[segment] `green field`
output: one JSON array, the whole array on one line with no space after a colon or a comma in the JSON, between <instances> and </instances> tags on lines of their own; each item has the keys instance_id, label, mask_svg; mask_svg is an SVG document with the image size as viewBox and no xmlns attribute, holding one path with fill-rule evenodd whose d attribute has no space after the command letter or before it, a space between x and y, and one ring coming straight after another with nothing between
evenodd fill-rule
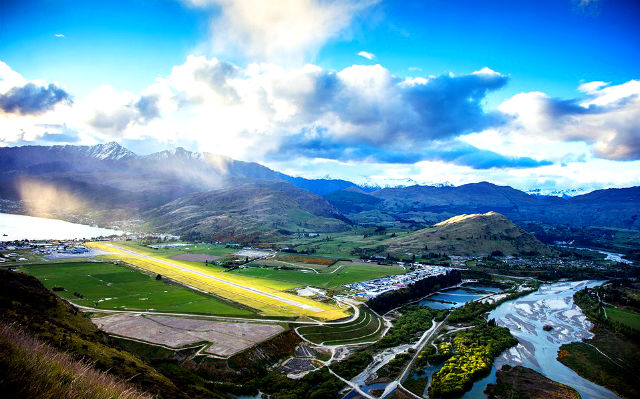
<instances>
[{"instance_id":1,"label":"green field","mask_svg":"<svg viewBox=\"0 0 640 399\"><path fill-rule=\"evenodd\" d=\"M369 264L341 261L330 267L317 273L307 271L293 270L286 270L271 268L255 268L237 269L229 273L290 283L300 287L308 285L329 289L335 289L347 284L374 279L380 277L404 273L404 269L400 266L383 266L375 264Z\"/></svg>"},{"instance_id":2,"label":"green field","mask_svg":"<svg viewBox=\"0 0 640 399\"><path fill-rule=\"evenodd\" d=\"M121 243L116 242L117 245L124 245L133 249L153 253L154 256L165 257L169 257L185 253L202 254L216 256L223 256L232 254L241 248L228 248L224 245L201 243L184 243L189 245L180 247L155 249L141 243L133 241L119 242ZM162 243L157 244L149 244L152 245L165 245ZM175 243L166 243L170 245Z\"/></svg>"},{"instance_id":3,"label":"green field","mask_svg":"<svg viewBox=\"0 0 640 399\"><path fill-rule=\"evenodd\" d=\"M607 316L611 319L627 326L636 330L640 331L640 314L633 312L617 308L607 308L606 310Z\"/></svg>"},{"instance_id":4,"label":"green field","mask_svg":"<svg viewBox=\"0 0 640 399\"><path fill-rule=\"evenodd\" d=\"M312 342L319 344L332 345L351 344L363 342L369 342L378 341L384 330L383 320L363 305L360 309L360 313L357 319L349 323L336 325L310 326L301 327L297 330L300 335Z\"/></svg>"},{"instance_id":5,"label":"green field","mask_svg":"<svg viewBox=\"0 0 640 399\"><path fill-rule=\"evenodd\" d=\"M397 237L409 234L411 232L395 229L389 229L386 234L381 234L377 235L371 234L374 228L369 228L356 231L352 231L341 233L322 234L316 237L288 238L278 244L287 246L300 252L305 251L312 251L312 256L325 256L335 258L350 258L354 257L353 248L374 248L380 245L382 241L389 239L391 234L395 233Z\"/></svg>"},{"instance_id":6,"label":"green field","mask_svg":"<svg viewBox=\"0 0 640 399\"><path fill-rule=\"evenodd\" d=\"M61 263L23 266L19 270L37 277L47 288L62 287L66 290L55 293L79 305L103 309L125 310L152 310L166 312L212 314L230 316L246 316L255 315L250 311L233 305L206 294L198 292L166 280L157 281L153 275L148 275L129 267L109 263L91 262L71 262ZM83 297L78 297L75 293L79 293Z\"/></svg>"}]
</instances>

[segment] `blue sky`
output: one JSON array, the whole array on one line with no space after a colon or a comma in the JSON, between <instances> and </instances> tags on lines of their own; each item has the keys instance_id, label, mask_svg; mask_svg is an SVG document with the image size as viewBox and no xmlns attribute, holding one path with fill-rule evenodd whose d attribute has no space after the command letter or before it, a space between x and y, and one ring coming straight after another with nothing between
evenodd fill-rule
<instances>
[{"instance_id":1,"label":"blue sky","mask_svg":"<svg viewBox=\"0 0 640 399\"><path fill-rule=\"evenodd\" d=\"M51 142L93 143L115 139L142 153L177 145L260 162L296 174L314 177L325 174L380 183L407 180L429 183L447 180L460 183L482 179L528 188L540 185L555 188L620 186L640 184L629 170L640 171L640 133L632 120L639 115L637 80L640 76L640 3L634 1L588 0L506 1L325 1L179 0L81 1L30 0L0 4L0 59L6 66L0 90L1 145L47 144Z\"/></svg>"}]
</instances>

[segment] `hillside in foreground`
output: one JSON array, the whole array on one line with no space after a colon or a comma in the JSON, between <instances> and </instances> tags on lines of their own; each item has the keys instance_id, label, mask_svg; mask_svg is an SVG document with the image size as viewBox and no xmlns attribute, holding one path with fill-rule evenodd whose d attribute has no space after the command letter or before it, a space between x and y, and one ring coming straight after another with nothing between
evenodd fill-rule
<instances>
[{"instance_id":1,"label":"hillside in foreground","mask_svg":"<svg viewBox=\"0 0 640 399\"><path fill-rule=\"evenodd\" d=\"M124 397L191 398L201 397L221 398L226 396L195 385L194 378L185 369L182 374L192 379L178 380L169 377L136 355L121 348L119 344L100 330L74 306L64 301L47 289L34 277L20 273L0 270L0 327L0 348L3 354L0 360L0 391L20 394L14 397L52 398L57 397L92 397L101 398ZM87 384L85 377L94 377L95 384ZM49 387L49 394L43 396L41 389ZM66 396L65 392L79 394Z\"/></svg>"},{"instance_id":2,"label":"hillside in foreground","mask_svg":"<svg viewBox=\"0 0 640 399\"><path fill-rule=\"evenodd\" d=\"M516 255L549 254L551 251L549 247L537 240L534 236L515 225L507 217L495 212L490 212L482 214L475 214L455 216L433 226L418 230L406 236L389 239L386 243L388 252L400 255L430 253L445 253L451 255L484 256L493 254Z\"/></svg>"}]
</instances>

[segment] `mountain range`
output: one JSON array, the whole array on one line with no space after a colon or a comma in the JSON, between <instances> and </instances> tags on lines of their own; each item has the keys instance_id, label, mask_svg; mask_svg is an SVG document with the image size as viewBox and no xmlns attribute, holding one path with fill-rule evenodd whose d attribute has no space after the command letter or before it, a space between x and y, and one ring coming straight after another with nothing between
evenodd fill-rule
<instances>
[{"instance_id":1,"label":"mountain range","mask_svg":"<svg viewBox=\"0 0 640 399\"><path fill-rule=\"evenodd\" d=\"M293 177L273 170L257 163L239 161L220 155L193 152L178 148L141 156L112 141L94 146L29 146L0 148L0 199L4 200L3 210L80 221L89 220L106 226L127 219L140 219L143 227L151 230L194 234L225 239L262 240L297 231L345 231L355 225L420 228L438 223L456 215L498 212L515 222L534 222L575 226L600 226L640 230L640 187L601 190L565 198L529 194L513 188L484 182L454 186L449 185L378 188L357 185L346 180Z\"/></svg>"}]
</instances>

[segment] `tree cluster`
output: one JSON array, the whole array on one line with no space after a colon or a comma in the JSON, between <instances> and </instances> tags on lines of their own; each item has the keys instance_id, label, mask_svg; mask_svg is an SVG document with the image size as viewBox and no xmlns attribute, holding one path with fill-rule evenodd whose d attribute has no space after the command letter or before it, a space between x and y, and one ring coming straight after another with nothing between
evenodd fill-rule
<instances>
[{"instance_id":1,"label":"tree cluster","mask_svg":"<svg viewBox=\"0 0 640 399\"><path fill-rule=\"evenodd\" d=\"M367 305L377 313L382 314L403 304L423 297L428 294L436 291L444 287L451 286L460 283L461 279L461 273L457 270L449 270L445 275L432 276L416 281L404 288L397 290L384 293L368 300Z\"/></svg>"}]
</instances>

